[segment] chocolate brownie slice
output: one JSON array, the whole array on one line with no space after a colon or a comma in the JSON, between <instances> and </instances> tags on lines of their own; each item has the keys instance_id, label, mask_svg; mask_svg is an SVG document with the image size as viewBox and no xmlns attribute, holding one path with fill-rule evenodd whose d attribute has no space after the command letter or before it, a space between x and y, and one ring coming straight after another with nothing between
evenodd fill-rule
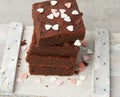
<instances>
[{"instance_id":1,"label":"chocolate brownie slice","mask_svg":"<svg viewBox=\"0 0 120 97\"><path fill-rule=\"evenodd\" d=\"M59 57L49 56L41 56L33 55L29 55L29 54L28 52L26 59L26 61L30 64L36 64L35 68L36 66L37 68L39 64L41 66L45 66L56 67L54 66L63 67L72 67L76 65L76 57L61 57L57 56Z\"/></svg>"},{"instance_id":2,"label":"chocolate brownie slice","mask_svg":"<svg viewBox=\"0 0 120 97\"><path fill-rule=\"evenodd\" d=\"M36 67L35 64L30 64L29 66L29 70L31 75L54 75L67 76L73 75L75 71L74 67L65 68L61 67L43 67L45 66L41 67Z\"/></svg>"},{"instance_id":3,"label":"chocolate brownie slice","mask_svg":"<svg viewBox=\"0 0 120 97\"><path fill-rule=\"evenodd\" d=\"M28 52L31 54L29 55L33 55L48 56L67 56L65 57L70 56L68 57L73 56L74 57L75 55L76 57L79 51L80 47L76 46L72 43L68 43L60 45L51 46L45 47L37 46L36 37L35 38L35 33L33 33L32 41Z\"/></svg>"},{"instance_id":4,"label":"chocolate brownie slice","mask_svg":"<svg viewBox=\"0 0 120 97\"><path fill-rule=\"evenodd\" d=\"M61 44L69 42L73 42L77 39L83 40L84 38L85 32L85 28L82 19L82 13L80 12L76 2L76 0L51 0L51 1L47 1L39 3L35 3L33 6L33 17L36 35L37 43L38 47L39 45L44 46L48 46L52 45ZM54 5L52 5L52 1L56 1L56 4Z\"/></svg>"}]
</instances>

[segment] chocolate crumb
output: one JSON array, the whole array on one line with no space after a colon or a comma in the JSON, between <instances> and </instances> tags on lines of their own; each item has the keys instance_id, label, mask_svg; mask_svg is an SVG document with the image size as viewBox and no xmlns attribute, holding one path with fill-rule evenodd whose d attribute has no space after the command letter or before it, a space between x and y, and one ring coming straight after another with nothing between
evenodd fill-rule
<instances>
[{"instance_id":1,"label":"chocolate crumb","mask_svg":"<svg viewBox=\"0 0 120 97\"><path fill-rule=\"evenodd\" d=\"M20 65L16 65L19 67L20 67Z\"/></svg>"},{"instance_id":2,"label":"chocolate crumb","mask_svg":"<svg viewBox=\"0 0 120 97\"><path fill-rule=\"evenodd\" d=\"M88 63L84 61L82 62L85 64L83 65L88 66Z\"/></svg>"},{"instance_id":3,"label":"chocolate crumb","mask_svg":"<svg viewBox=\"0 0 120 97\"><path fill-rule=\"evenodd\" d=\"M74 71L75 74L79 74L79 71L77 70Z\"/></svg>"},{"instance_id":4,"label":"chocolate crumb","mask_svg":"<svg viewBox=\"0 0 120 97\"><path fill-rule=\"evenodd\" d=\"M19 62L21 59L19 56L18 58Z\"/></svg>"},{"instance_id":5,"label":"chocolate crumb","mask_svg":"<svg viewBox=\"0 0 120 97\"><path fill-rule=\"evenodd\" d=\"M21 64L21 61L18 61L19 64Z\"/></svg>"},{"instance_id":6,"label":"chocolate crumb","mask_svg":"<svg viewBox=\"0 0 120 97\"><path fill-rule=\"evenodd\" d=\"M22 42L21 40L21 46L23 46L27 44L26 41L27 40L23 40Z\"/></svg>"},{"instance_id":7,"label":"chocolate crumb","mask_svg":"<svg viewBox=\"0 0 120 97\"><path fill-rule=\"evenodd\" d=\"M48 87L48 85L44 86L47 87Z\"/></svg>"}]
</instances>

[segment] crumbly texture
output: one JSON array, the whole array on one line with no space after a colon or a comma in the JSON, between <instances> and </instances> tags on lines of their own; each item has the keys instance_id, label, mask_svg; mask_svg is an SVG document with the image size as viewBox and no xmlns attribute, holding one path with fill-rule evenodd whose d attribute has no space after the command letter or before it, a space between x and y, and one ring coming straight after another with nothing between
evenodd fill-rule
<instances>
[{"instance_id":1,"label":"crumbly texture","mask_svg":"<svg viewBox=\"0 0 120 97\"><path fill-rule=\"evenodd\" d=\"M73 42L77 39L83 40L85 35L85 29L82 19L82 13L80 12L76 2L76 0L63 0L61 3L61 0L57 0L57 4L55 6L51 6L50 1L40 2L42 3L37 3L33 4L33 14L32 14L34 22L35 28L34 28L36 33L37 43L38 47L39 45L44 46L48 46L52 45L61 44L69 42ZM64 9L66 10L65 14L66 14L70 17L71 21L69 22L64 21L64 19L60 16L56 18L52 19L52 20L47 18L48 15L51 14L51 9L55 9L59 11L59 9ZM46 30L45 27L46 24L55 25L55 24L59 24L59 28L58 30L54 30L52 29ZM73 25L74 26L74 30L73 31L69 31L69 30L65 28L70 25ZM72 4L70 8L66 8L65 6L65 2L66 3L69 2ZM36 10L38 9L43 7L44 11L43 13L40 13ZM77 15L75 15L71 14L73 10L77 10L79 14Z\"/></svg>"},{"instance_id":2,"label":"crumbly texture","mask_svg":"<svg viewBox=\"0 0 120 97\"><path fill-rule=\"evenodd\" d=\"M76 65L76 57L61 57L57 56L59 57L49 56L43 56L31 55L27 54L26 61L30 64L36 64L35 68L36 67L40 66L38 65L42 66L46 66L55 67L55 66L60 67L72 67Z\"/></svg>"},{"instance_id":3,"label":"crumbly texture","mask_svg":"<svg viewBox=\"0 0 120 97\"><path fill-rule=\"evenodd\" d=\"M76 61L77 57L80 47L74 45L74 42L77 40L83 40L85 35L85 29L84 24L82 19L82 15L83 15L78 8L76 0L47 0L49 1L41 2L33 4L32 15L34 23L34 30L31 44L28 52L27 53L26 61L29 63L29 70L31 75L54 75L67 76L72 75L76 73L76 68L77 66Z\"/></svg>"},{"instance_id":4,"label":"crumbly texture","mask_svg":"<svg viewBox=\"0 0 120 97\"><path fill-rule=\"evenodd\" d=\"M75 71L74 67L65 68L59 67L39 67L33 66L36 64L30 64L29 66L29 70L31 75L54 75L67 76L73 75L75 72Z\"/></svg>"},{"instance_id":5,"label":"crumbly texture","mask_svg":"<svg viewBox=\"0 0 120 97\"><path fill-rule=\"evenodd\" d=\"M67 58L67 56L71 57L69 56L73 57L77 56L77 55L79 51L80 47L73 45L73 43L68 43L60 45L51 46L45 47L37 46L37 44L35 34L33 34L32 40L28 53L29 51L30 55L34 55L47 56L66 56Z\"/></svg>"}]
</instances>

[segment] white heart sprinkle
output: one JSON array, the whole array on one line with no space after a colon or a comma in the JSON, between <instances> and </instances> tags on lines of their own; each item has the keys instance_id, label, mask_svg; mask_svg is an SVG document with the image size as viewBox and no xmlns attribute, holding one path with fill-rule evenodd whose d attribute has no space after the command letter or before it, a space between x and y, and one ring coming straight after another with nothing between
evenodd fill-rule
<instances>
[{"instance_id":1,"label":"white heart sprinkle","mask_svg":"<svg viewBox=\"0 0 120 97\"><path fill-rule=\"evenodd\" d=\"M76 40L74 43L75 46L81 46L81 44L80 40Z\"/></svg>"},{"instance_id":2,"label":"white heart sprinkle","mask_svg":"<svg viewBox=\"0 0 120 97\"><path fill-rule=\"evenodd\" d=\"M61 13L61 18L64 18L68 16L67 14L63 13Z\"/></svg>"},{"instance_id":3,"label":"white heart sprinkle","mask_svg":"<svg viewBox=\"0 0 120 97\"><path fill-rule=\"evenodd\" d=\"M68 16L64 18L64 21L69 22L71 22L71 18Z\"/></svg>"},{"instance_id":4,"label":"white heart sprinkle","mask_svg":"<svg viewBox=\"0 0 120 97\"><path fill-rule=\"evenodd\" d=\"M87 52L87 54L93 54L93 51L90 49L88 49Z\"/></svg>"},{"instance_id":5,"label":"white heart sprinkle","mask_svg":"<svg viewBox=\"0 0 120 97\"><path fill-rule=\"evenodd\" d=\"M59 29L59 25L57 24L56 24L52 26L53 31L54 30L58 30Z\"/></svg>"},{"instance_id":6,"label":"white heart sprinkle","mask_svg":"<svg viewBox=\"0 0 120 97\"><path fill-rule=\"evenodd\" d=\"M73 31L74 29L75 28L71 25L69 26L67 26L67 28L69 31Z\"/></svg>"},{"instance_id":7,"label":"white heart sprinkle","mask_svg":"<svg viewBox=\"0 0 120 97\"><path fill-rule=\"evenodd\" d=\"M44 11L44 9L42 8L38 8L37 11L41 13L45 12Z\"/></svg>"},{"instance_id":8,"label":"white heart sprinkle","mask_svg":"<svg viewBox=\"0 0 120 97\"><path fill-rule=\"evenodd\" d=\"M21 46L21 51L23 51L23 52L27 50L27 46L25 45L23 46Z\"/></svg>"},{"instance_id":9,"label":"white heart sprinkle","mask_svg":"<svg viewBox=\"0 0 120 97\"><path fill-rule=\"evenodd\" d=\"M53 13L57 12L57 9L51 9L52 14Z\"/></svg>"},{"instance_id":10,"label":"white heart sprinkle","mask_svg":"<svg viewBox=\"0 0 120 97\"><path fill-rule=\"evenodd\" d=\"M54 15L52 14L50 14L46 17L49 19L54 19Z\"/></svg>"},{"instance_id":11,"label":"white heart sprinkle","mask_svg":"<svg viewBox=\"0 0 120 97\"><path fill-rule=\"evenodd\" d=\"M55 12L52 14L56 17L59 17L60 13L59 12Z\"/></svg>"},{"instance_id":12,"label":"white heart sprinkle","mask_svg":"<svg viewBox=\"0 0 120 97\"><path fill-rule=\"evenodd\" d=\"M57 3L57 1L55 0L51 0L50 2L52 6L56 5Z\"/></svg>"},{"instance_id":13,"label":"white heart sprinkle","mask_svg":"<svg viewBox=\"0 0 120 97\"><path fill-rule=\"evenodd\" d=\"M46 24L45 27L46 30L49 30L52 26L50 24Z\"/></svg>"},{"instance_id":14,"label":"white heart sprinkle","mask_svg":"<svg viewBox=\"0 0 120 97\"><path fill-rule=\"evenodd\" d=\"M86 78L86 76L80 75L79 79L82 81L84 81Z\"/></svg>"},{"instance_id":15,"label":"white heart sprinkle","mask_svg":"<svg viewBox=\"0 0 120 97\"><path fill-rule=\"evenodd\" d=\"M72 13L74 15L78 15L80 13L76 10L73 10Z\"/></svg>"},{"instance_id":16,"label":"white heart sprinkle","mask_svg":"<svg viewBox=\"0 0 120 97\"><path fill-rule=\"evenodd\" d=\"M64 9L59 9L59 10L61 14L66 12L66 10Z\"/></svg>"},{"instance_id":17,"label":"white heart sprinkle","mask_svg":"<svg viewBox=\"0 0 120 97\"><path fill-rule=\"evenodd\" d=\"M56 77L52 76L50 79L50 81L56 81L58 79Z\"/></svg>"},{"instance_id":18,"label":"white heart sprinkle","mask_svg":"<svg viewBox=\"0 0 120 97\"><path fill-rule=\"evenodd\" d=\"M78 86L82 84L83 83L79 80L78 79L76 85Z\"/></svg>"},{"instance_id":19,"label":"white heart sprinkle","mask_svg":"<svg viewBox=\"0 0 120 97\"><path fill-rule=\"evenodd\" d=\"M56 83L59 87L60 86L64 83L62 80L57 80Z\"/></svg>"}]
</instances>

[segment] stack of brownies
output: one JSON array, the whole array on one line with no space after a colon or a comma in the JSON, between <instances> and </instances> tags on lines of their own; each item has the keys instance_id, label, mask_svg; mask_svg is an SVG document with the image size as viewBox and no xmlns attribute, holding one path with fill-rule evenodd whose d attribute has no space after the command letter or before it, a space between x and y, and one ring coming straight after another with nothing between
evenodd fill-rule
<instances>
[{"instance_id":1,"label":"stack of brownies","mask_svg":"<svg viewBox=\"0 0 120 97\"><path fill-rule=\"evenodd\" d=\"M83 40L85 35L85 29L82 18L82 14L79 10L76 0L48 0L50 1L46 1L38 3L33 4L32 16L34 21L34 30L32 38L32 42L31 42L29 50L27 54L26 60L29 64L29 68L30 74L35 75L63 75L61 76L71 75L75 73L76 61L77 57L80 47L80 40Z\"/></svg>"}]
</instances>

